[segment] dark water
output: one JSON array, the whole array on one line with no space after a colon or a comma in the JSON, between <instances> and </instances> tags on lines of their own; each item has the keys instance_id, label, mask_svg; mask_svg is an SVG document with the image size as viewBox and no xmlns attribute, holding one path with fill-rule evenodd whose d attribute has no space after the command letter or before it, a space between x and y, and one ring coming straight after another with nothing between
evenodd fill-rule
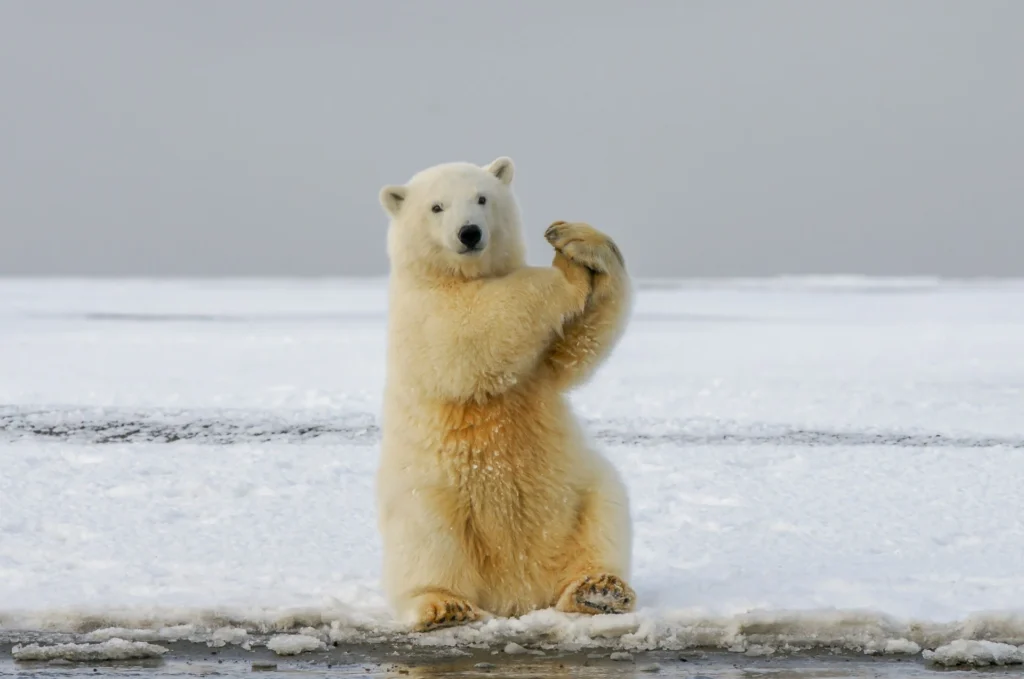
<instances>
[{"instance_id":1,"label":"dark water","mask_svg":"<svg viewBox=\"0 0 1024 679\"><path fill-rule=\"evenodd\" d=\"M224 677L257 676L264 679L304 676L327 677L360 677L404 679L436 677L494 677L524 679L545 678L615 679L655 677L702 679L834 679L849 677L869 677L903 679L918 677L1010 677L1024 679L1024 667L943 669L915 659L872 658L868 656L840 656L752 658L736 654L654 653L614 658L606 653L514 657L482 651L456 657L446 656L443 649L436 652L410 651L387 648L353 651L338 650L282 658L265 649L246 651L239 648L210 649L190 644L171 644L172 651L159 660L77 663L59 661L22 663L13 661L9 647L0 647L0 677L47 677L60 678L101 677Z\"/></svg>"}]
</instances>

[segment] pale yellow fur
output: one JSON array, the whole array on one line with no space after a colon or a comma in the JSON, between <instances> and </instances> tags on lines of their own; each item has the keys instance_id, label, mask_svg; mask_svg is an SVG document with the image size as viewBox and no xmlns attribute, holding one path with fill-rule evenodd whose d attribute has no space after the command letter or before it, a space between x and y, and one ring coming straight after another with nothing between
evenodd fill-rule
<instances>
[{"instance_id":1,"label":"pale yellow fur","mask_svg":"<svg viewBox=\"0 0 1024 679\"><path fill-rule=\"evenodd\" d=\"M572 613L620 612L633 609L636 597L628 583L632 537L627 495L616 471L587 441L563 393L586 380L611 350L624 329L630 298L629 280L618 249L607 236L584 224L554 223L545 235L556 251L552 267L525 267L518 213L510 189L512 162L503 158L483 168L461 164L445 165L417 175L405 186L383 188L380 199L391 216L388 351L381 464L377 480L379 521L384 550L384 587L395 610L417 630L470 621L489 615L514 616L551 605ZM455 253L449 231L468 221L481 222L489 245L480 256ZM454 216L429 214L431 201L441 201ZM491 207L471 207L486 193Z\"/></svg>"}]
</instances>

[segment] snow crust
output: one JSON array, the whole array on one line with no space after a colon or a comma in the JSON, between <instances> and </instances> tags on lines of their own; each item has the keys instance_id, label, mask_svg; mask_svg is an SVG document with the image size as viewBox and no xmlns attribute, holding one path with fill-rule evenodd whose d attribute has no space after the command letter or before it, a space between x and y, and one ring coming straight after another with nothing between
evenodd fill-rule
<instances>
[{"instance_id":1,"label":"snow crust","mask_svg":"<svg viewBox=\"0 0 1024 679\"><path fill-rule=\"evenodd\" d=\"M642 609L627 616L574 617L550 611L413 635L394 622L381 595L373 493L384 369L385 291L382 282L162 282L0 281L0 643L194 643L292 648L332 642L423 645L452 650L468 646L637 650L706 647L755 655L810 650L912 655L923 652L940 665L1008 661L1024 642L1024 510L1024 282L785 278L778 281L654 281L641 284L632 326L609 364L572 399L593 438L622 473L630 491L635 530L633 583Z\"/></svg>"},{"instance_id":2,"label":"snow crust","mask_svg":"<svg viewBox=\"0 0 1024 679\"><path fill-rule=\"evenodd\" d=\"M160 657L169 650L165 647L138 641L129 641L122 639L111 639L105 642L94 644L77 644L73 643L50 645L17 645L12 650L12 655L16 660L25 661L65 660L74 662L83 661L103 661L154 658Z\"/></svg>"}]
</instances>

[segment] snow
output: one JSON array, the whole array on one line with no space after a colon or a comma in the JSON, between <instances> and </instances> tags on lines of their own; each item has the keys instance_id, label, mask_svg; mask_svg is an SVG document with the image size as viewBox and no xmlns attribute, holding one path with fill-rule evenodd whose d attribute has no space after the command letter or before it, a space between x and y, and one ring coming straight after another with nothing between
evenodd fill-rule
<instances>
[{"instance_id":1,"label":"snow","mask_svg":"<svg viewBox=\"0 0 1024 679\"><path fill-rule=\"evenodd\" d=\"M39 632L74 634L76 641L173 641L251 645L298 635L325 642L542 648L681 649L700 646L753 654L805 649L912 655L974 641L1024 645L1024 356L1024 282L850 279L652 282L642 285L631 327L611 361L572 399L595 441L622 472L633 500L636 614L585 618L545 611L424 634L408 634L390 617L381 592L373 490L384 361L386 293L382 281L0 281L0 637L18 643Z\"/></svg>"},{"instance_id":2,"label":"snow","mask_svg":"<svg viewBox=\"0 0 1024 679\"><path fill-rule=\"evenodd\" d=\"M102 643L94 644L59 644L44 646L36 644L15 646L12 650L13 657L20 661L46 661L50 660L83 661L105 661L134 659L157 658L167 652L168 648L144 642L127 641L122 639L111 639Z\"/></svg>"}]
</instances>

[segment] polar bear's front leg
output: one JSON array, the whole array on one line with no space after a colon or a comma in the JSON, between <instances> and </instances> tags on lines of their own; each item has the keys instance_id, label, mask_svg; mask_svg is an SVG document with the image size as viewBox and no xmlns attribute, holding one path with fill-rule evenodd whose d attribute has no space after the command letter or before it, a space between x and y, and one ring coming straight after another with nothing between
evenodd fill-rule
<instances>
[{"instance_id":1,"label":"polar bear's front leg","mask_svg":"<svg viewBox=\"0 0 1024 679\"><path fill-rule=\"evenodd\" d=\"M576 270L588 271L592 277L593 290L583 314L566 324L563 335L550 349L545 362L556 381L564 388L571 388L587 380L615 346L625 327L631 299L629 280L621 252L612 239L585 223L554 222L544 235L556 250L553 266L569 274Z\"/></svg>"},{"instance_id":2,"label":"polar bear's front leg","mask_svg":"<svg viewBox=\"0 0 1024 679\"><path fill-rule=\"evenodd\" d=\"M562 270L551 267L523 267L506 276L478 281L467 296L473 303L455 307L447 314L433 319L449 335L457 333L455 342L436 344L431 365L444 371L446 392L442 395L453 402L485 399L507 391L521 380L533 376L544 359L552 343L572 320L583 314L592 291L590 272L577 266Z\"/></svg>"}]
</instances>

